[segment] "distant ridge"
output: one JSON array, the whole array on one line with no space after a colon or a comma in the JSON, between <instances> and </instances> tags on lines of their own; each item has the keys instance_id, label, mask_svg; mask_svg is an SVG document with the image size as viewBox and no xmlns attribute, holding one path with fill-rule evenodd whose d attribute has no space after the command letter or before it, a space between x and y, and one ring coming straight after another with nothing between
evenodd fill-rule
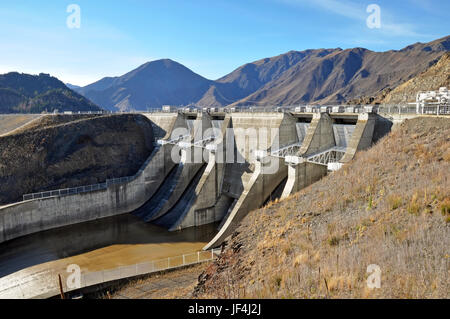
<instances>
[{"instance_id":1,"label":"distant ridge","mask_svg":"<svg viewBox=\"0 0 450 319\"><path fill-rule=\"evenodd\" d=\"M215 81L209 80L193 72L177 62L167 59L149 62L120 77L108 77L82 88L73 88L78 92L108 110L144 110L148 108L158 108L165 104L177 106L194 105L205 107L257 105L281 105L315 103L342 103L366 96L374 96L387 89L391 90L425 71L436 63L450 48L450 36L427 43L416 43L399 50L392 50L384 52L374 52L363 48L343 49L339 48L298 51L290 51L275 57L267 58L243 65L227 75Z\"/></svg>"}]
</instances>

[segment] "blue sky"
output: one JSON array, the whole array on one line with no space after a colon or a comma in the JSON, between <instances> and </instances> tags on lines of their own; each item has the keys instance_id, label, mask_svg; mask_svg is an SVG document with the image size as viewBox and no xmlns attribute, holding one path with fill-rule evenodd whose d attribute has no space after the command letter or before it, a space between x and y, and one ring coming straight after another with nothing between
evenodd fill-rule
<instances>
[{"instance_id":1,"label":"blue sky","mask_svg":"<svg viewBox=\"0 0 450 319\"><path fill-rule=\"evenodd\" d=\"M64 81L79 85L86 85L103 77L121 75L148 61L169 57L185 65L194 71L210 79L217 79L245 63L295 50L302 50L311 48L362 47L377 51L399 49L416 42L426 42L449 35L450 25L448 14L450 10L450 1L422 0L371 0L367 1L341 0L168 0L160 1L130 0L126 1L82 0L17 0L0 2L0 73L15 71L36 74L42 72L49 73ZM69 4L77 4L81 9L81 25L79 29L69 29L65 23L69 15L66 11ZM366 11L369 4L377 4L381 10L381 28L369 29L365 21L369 15Z\"/></svg>"}]
</instances>

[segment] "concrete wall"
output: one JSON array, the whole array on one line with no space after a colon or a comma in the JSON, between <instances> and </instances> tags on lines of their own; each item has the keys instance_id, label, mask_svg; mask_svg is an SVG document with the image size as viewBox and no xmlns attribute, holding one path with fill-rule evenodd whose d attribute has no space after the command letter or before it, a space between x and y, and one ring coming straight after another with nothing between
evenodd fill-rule
<instances>
[{"instance_id":1,"label":"concrete wall","mask_svg":"<svg viewBox=\"0 0 450 319\"><path fill-rule=\"evenodd\" d=\"M318 165L304 161L302 163L296 164L288 164L288 179L282 195L280 199L284 199L306 187L319 180L327 174L327 167L322 165Z\"/></svg>"},{"instance_id":2,"label":"concrete wall","mask_svg":"<svg viewBox=\"0 0 450 319\"><path fill-rule=\"evenodd\" d=\"M225 178L223 184L223 191L230 197L238 199L244 190L244 186L248 183L254 171L255 151L260 150L267 150L272 146L276 149L288 145L296 143L298 139L295 125L296 121L291 115L280 113L258 113L236 113L232 115L231 122L231 126L236 142L234 152L235 157L240 156L244 159L243 163L236 162L232 163L227 163L225 167ZM267 130L267 136L246 136L245 133L254 128L257 132L260 128ZM227 157L231 157L231 150L227 150ZM278 139L278 142L274 144Z\"/></svg>"},{"instance_id":3,"label":"concrete wall","mask_svg":"<svg viewBox=\"0 0 450 319\"><path fill-rule=\"evenodd\" d=\"M299 156L304 156L316 153L330 148L336 145L334 137L333 124L331 117L325 113L315 113L312 120L310 125L308 128L307 133L299 152Z\"/></svg>"},{"instance_id":4,"label":"concrete wall","mask_svg":"<svg viewBox=\"0 0 450 319\"><path fill-rule=\"evenodd\" d=\"M369 148L372 144L373 140L373 136L375 125L377 118L377 114L372 114L364 113L359 115L358 120L356 126L346 150L345 154L341 160L342 163L347 163L353 159L357 151L363 150Z\"/></svg>"},{"instance_id":5,"label":"concrete wall","mask_svg":"<svg viewBox=\"0 0 450 319\"><path fill-rule=\"evenodd\" d=\"M279 169L275 174L265 174L264 171L266 168L263 162L255 161L255 170L249 181L245 186L243 192L223 224L218 233L204 248L206 250L219 246L236 228L244 217L251 211L260 208L278 186L287 177L287 167L282 159L275 159L278 161Z\"/></svg>"}]
</instances>

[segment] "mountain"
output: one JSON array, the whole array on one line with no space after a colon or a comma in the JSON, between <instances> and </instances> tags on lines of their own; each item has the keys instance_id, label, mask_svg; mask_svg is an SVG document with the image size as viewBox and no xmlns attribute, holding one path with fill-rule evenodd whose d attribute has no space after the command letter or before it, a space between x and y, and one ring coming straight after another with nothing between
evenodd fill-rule
<instances>
[{"instance_id":1,"label":"mountain","mask_svg":"<svg viewBox=\"0 0 450 319\"><path fill-rule=\"evenodd\" d=\"M110 110L144 110L148 108L158 108L165 104L181 106L197 102L208 90L212 82L193 72L184 66L178 63L168 59L164 59L146 63L138 68L120 77L109 77L77 90L79 92L99 105Z\"/></svg>"},{"instance_id":2,"label":"mountain","mask_svg":"<svg viewBox=\"0 0 450 319\"><path fill-rule=\"evenodd\" d=\"M217 80L206 93L199 102L198 104L210 106L221 106L233 103L250 95L262 88L267 84L277 80L288 70L296 64L314 57L320 57L331 53L335 51L334 49L325 50L310 50L299 52L293 51L271 58L263 59L240 67L231 73Z\"/></svg>"},{"instance_id":3,"label":"mountain","mask_svg":"<svg viewBox=\"0 0 450 319\"><path fill-rule=\"evenodd\" d=\"M51 112L57 110L61 112L66 111L100 111L101 109L83 96L71 90L58 79L47 74L31 75L14 72L6 74L0 75L0 113L40 113L44 111Z\"/></svg>"},{"instance_id":4,"label":"mountain","mask_svg":"<svg viewBox=\"0 0 450 319\"><path fill-rule=\"evenodd\" d=\"M178 63L168 59L149 62L120 77L109 77L82 88L76 90L99 105L110 110L144 110L148 108L158 108L164 105L184 106L194 104L201 107L260 105L289 105L313 103L318 104L328 104L343 103L360 98L388 92L424 72L437 63L444 53L450 51L450 36L427 43L417 43L400 50L394 50L383 52L375 52L363 48L343 49L339 48L298 51L291 51L275 57L267 58L243 65L229 74L215 81L204 78Z\"/></svg>"},{"instance_id":5,"label":"mountain","mask_svg":"<svg viewBox=\"0 0 450 319\"><path fill-rule=\"evenodd\" d=\"M361 96L374 95L388 88L394 88L423 72L436 63L443 54L450 50L450 36L425 44L417 43L398 51L376 52L361 48L342 50L335 50L325 55L318 57L310 57L303 59L283 73L280 77L268 83L247 97L236 102L235 105L257 104L268 105L282 105L312 103L328 104L342 103Z\"/></svg>"}]
</instances>

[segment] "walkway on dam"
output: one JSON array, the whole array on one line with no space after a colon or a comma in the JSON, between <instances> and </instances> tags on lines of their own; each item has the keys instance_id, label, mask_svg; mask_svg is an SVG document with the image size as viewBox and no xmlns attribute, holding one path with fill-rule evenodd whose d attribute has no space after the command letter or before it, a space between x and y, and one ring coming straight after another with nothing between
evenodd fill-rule
<instances>
[{"instance_id":1,"label":"walkway on dam","mask_svg":"<svg viewBox=\"0 0 450 319\"><path fill-rule=\"evenodd\" d=\"M111 299L165 299L180 298L188 299L192 297L192 292L198 283L198 278L207 266L208 262L200 264L159 274L150 275L150 278L133 281L123 287L119 288L116 292L112 293Z\"/></svg>"}]
</instances>

